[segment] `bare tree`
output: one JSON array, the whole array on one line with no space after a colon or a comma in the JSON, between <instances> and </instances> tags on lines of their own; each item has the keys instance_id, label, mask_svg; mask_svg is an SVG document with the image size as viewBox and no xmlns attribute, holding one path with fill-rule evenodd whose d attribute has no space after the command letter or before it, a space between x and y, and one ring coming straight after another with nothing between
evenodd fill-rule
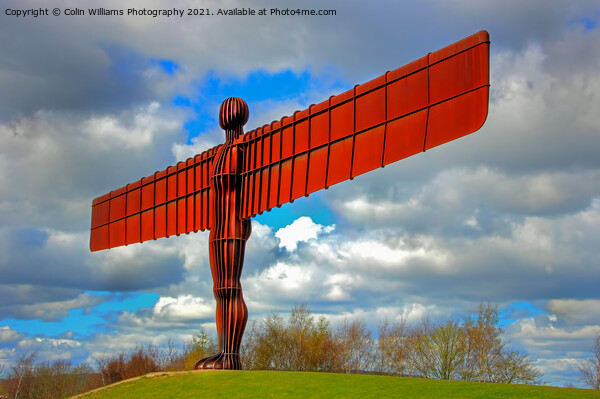
<instances>
[{"instance_id":1,"label":"bare tree","mask_svg":"<svg viewBox=\"0 0 600 399\"><path fill-rule=\"evenodd\" d=\"M259 369L289 370L288 361L288 357L285 351L287 344L287 335L285 322L282 316L272 313L263 320L253 325L251 331L252 339L254 342L253 358L252 369Z\"/></svg>"},{"instance_id":2,"label":"bare tree","mask_svg":"<svg viewBox=\"0 0 600 399\"><path fill-rule=\"evenodd\" d=\"M161 361L161 369L169 371L179 371L184 370L185 364L185 353L178 349L174 341L169 338L166 344L163 345L161 352L162 352Z\"/></svg>"},{"instance_id":3,"label":"bare tree","mask_svg":"<svg viewBox=\"0 0 600 399\"><path fill-rule=\"evenodd\" d=\"M318 371L331 372L340 368L341 360L339 355L338 346L334 340L334 336L329 323L324 317L320 317L317 321L312 332L309 350L309 360L311 367L311 371Z\"/></svg>"},{"instance_id":4,"label":"bare tree","mask_svg":"<svg viewBox=\"0 0 600 399\"><path fill-rule=\"evenodd\" d=\"M434 334L431 341L434 345L438 358L438 369L437 374L439 379L447 380L459 378L460 373L466 354L466 338L463 330L457 322L449 321L437 329Z\"/></svg>"},{"instance_id":5,"label":"bare tree","mask_svg":"<svg viewBox=\"0 0 600 399\"><path fill-rule=\"evenodd\" d=\"M114 354L105 354L98 357L95 360L102 377L102 381L103 385L108 385L120 381L124 379L127 357L124 351Z\"/></svg>"},{"instance_id":6,"label":"bare tree","mask_svg":"<svg viewBox=\"0 0 600 399\"><path fill-rule=\"evenodd\" d=\"M379 326L379 330L377 342L377 364L376 369L379 373L386 374L400 374L404 372L406 368L406 362L408 354L406 327L406 322L404 318L392 324L388 320L384 320Z\"/></svg>"},{"instance_id":7,"label":"bare tree","mask_svg":"<svg viewBox=\"0 0 600 399\"><path fill-rule=\"evenodd\" d=\"M123 379L127 379L147 374L148 373L161 371L161 357L160 348L149 343L145 346L137 346L132 353L129 354L123 375Z\"/></svg>"},{"instance_id":8,"label":"bare tree","mask_svg":"<svg viewBox=\"0 0 600 399\"><path fill-rule=\"evenodd\" d=\"M434 378L429 371L429 370L433 368L431 350L431 346L427 345L426 342L428 336L432 335L435 328L428 319L422 319L420 325L410 329L407 340L409 373L412 377L414 375L419 377L430 378Z\"/></svg>"},{"instance_id":9,"label":"bare tree","mask_svg":"<svg viewBox=\"0 0 600 399\"><path fill-rule=\"evenodd\" d=\"M374 341L363 320L357 319L351 322L345 320L337 330L335 334L335 339L340 347L340 351L341 357L344 361L342 371L349 373L358 373L366 370L370 370L374 362Z\"/></svg>"},{"instance_id":10,"label":"bare tree","mask_svg":"<svg viewBox=\"0 0 600 399\"><path fill-rule=\"evenodd\" d=\"M339 367L339 355L336 353L337 347L333 341L333 334L331 330L329 322L323 317L315 319L306 305L300 305L294 307L289 318L284 336L286 337L286 346L285 350L289 357L289 369L297 371L330 371Z\"/></svg>"},{"instance_id":11,"label":"bare tree","mask_svg":"<svg viewBox=\"0 0 600 399\"><path fill-rule=\"evenodd\" d=\"M526 353L501 349L499 357L495 355L496 363L492 365L492 371L489 381L494 383L515 384L538 384L542 375L534 366Z\"/></svg>"},{"instance_id":12,"label":"bare tree","mask_svg":"<svg viewBox=\"0 0 600 399\"><path fill-rule=\"evenodd\" d=\"M420 328L415 329L411 335L411 363L416 372L422 377L446 380L455 379L460 379L461 368L464 362L466 354L466 340L464 331L456 321L449 321L442 325L436 327L425 321Z\"/></svg>"},{"instance_id":13,"label":"bare tree","mask_svg":"<svg viewBox=\"0 0 600 399\"><path fill-rule=\"evenodd\" d=\"M313 331L315 326L313 316L306 305L298 305L293 307L288 323L286 331L286 351L288 358L289 369L297 371L306 371L312 369L310 362L310 355Z\"/></svg>"},{"instance_id":14,"label":"bare tree","mask_svg":"<svg viewBox=\"0 0 600 399\"><path fill-rule=\"evenodd\" d=\"M493 369L495 365L501 364L502 352L504 345L501 339L502 329L498 327L499 319L497 305L487 304L480 303L477 314L467 317L464 323L464 327L467 339L466 346L467 354L463 371L462 379L483 382L488 382L492 380Z\"/></svg>"},{"instance_id":15,"label":"bare tree","mask_svg":"<svg viewBox=\"0 0 600 399\"><path fill-rule=\"evenodd\" d=\"M516 351L509 350L502 339L503 330L498 326L499 322L498 307L489 303L481 303L477 313L466 318L463 324L466 337L466 357L461 373L462 379L473 381L503 383L517 383L534 384L539 382L541 374L535 367L527 354Z\"/></svg>"},{"instance_id":16,"label":"bare tree","mask_svg":"<svg viewBox=\"0 0 600 399\"><path fill-rule=\"evenodd\" d=\"M24 354L18 358L16 365L10 367L9 379L13 382L12 387L9 387L9 392L12 391L14 399L18 399L20 394L22 396L27 396L32 382L34 365L36 357L36 351L28 354Z\"/></svg>"},{"instance_id":17,"label":"bare tree","mask_svg":"<svg viewBox=\"0 0 600 399\"><path fill-rule=\"evenodd\" d=\"M240 349L240 356L242 364L245 369L256 369L255 364L255 357L257 345L259 322L255 320L249 322L247 326Z\"/></svg>"},{"instance_id":18,"label":"bare tree","mask_svg":"<svg viewBox=\"0 0 600 399\"><path fill-rule=\"evenodd\" d=\"M596 390L600 390L600 334L596 336L592 350L592 357L583 360L579 362L578 368L580 375L580 379L590 388Z\"/></svg>"}]
</instances>

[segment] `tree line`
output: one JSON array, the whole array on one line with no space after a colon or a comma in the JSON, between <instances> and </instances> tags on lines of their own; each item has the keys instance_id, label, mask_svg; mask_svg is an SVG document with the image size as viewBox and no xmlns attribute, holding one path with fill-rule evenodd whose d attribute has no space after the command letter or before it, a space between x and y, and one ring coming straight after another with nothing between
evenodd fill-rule
<instances>
[{"instance_id":1,"label":"tree line","mask_svg":"<svg viewBox=\"0 0 600 399\"><path fill-rule=\"evenodd\" d=\"M535 384L540 382L541 374L526 353L509 349L502 339L497 306L489 304L481 304L477 313L466 317L460 321L451 320L437 325L425 319L415 326L408 326L404 318L394 322L384 321L379 324L376 340L362 319L346 320L334 328L324 317L315 318L305 305L294 307L288 320L275 313L268 316L263 320L251 323L246 339L242 347L243 365L249 369L260 369L354 373L373 373L450 380L478 381L482 382Z\"/></svg>"},{"instance_id":2,"label":"tree line","mask_svg":"<svg viewBox=\"0 0 600 399\"><path fill-rule=\"evenodd\" d=\"M62 398L74 395L102 386L94 369L86 364L75 366L68 361L60 360L52 362L37 362L36 353L32 352L21 356L14 365L0 370L0 376L5 373L7 378L0 381L0 399L6 395L11 399L44 398L42 399Z\"/></svg>"},{"instance_id":3,"label":"tree line","mask_svg":"<svg viewBox=\"0 0 600 399\"><path fill-rule=\"evenodd\" d=\"M361 319L346 320L334 326L326 318L314 316L305 305L294 306L288 319L274 312L263 319L249 323L241 349L244 368L251 370L277 370L352 373L372 373L449 380L534 384L540 382L541 375L527 354L510 349L502 339L497 305L481 304L478 311L460 320L451 320L444 323L434 323L424 319L417 325L409 326L404 319L379 323L376 339ZM37 362L35 353L23 355L11 366L4 370L4 379L0 384L0 395L6 394L12 399L39 399L65 397L119 381L152 372L190 370L197 360L214 354L217 349L216 341L202 328L191 340L178 347L171 341L162 346L141 345L132 350L106 354L95 359L95 367L86 364L75 366L67 361Z\"/></svg>"}]
</instances>

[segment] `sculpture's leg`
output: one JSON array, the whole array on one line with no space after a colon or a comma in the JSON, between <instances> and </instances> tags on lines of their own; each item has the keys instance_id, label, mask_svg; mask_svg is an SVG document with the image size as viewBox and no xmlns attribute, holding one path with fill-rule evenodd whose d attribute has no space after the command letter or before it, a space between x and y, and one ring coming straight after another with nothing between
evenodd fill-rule
<instances>
[{"instance_id":1,"label":"sculpture's leg","mask_svg":"<svg viewBox=\"0 0 600 399\"><path fill-rule=\"evenodd\" d=\"M243 264L245 245L247 237L244 238L233 238L211 239L210 244L210 256L214 285L214 294L217 304L216 315L219 352L213 356L203 359L196 363L194 369L242 369L239 353L242 339L248 316L248 312L243 297L240 280ZM244 221L247 226L249 231L249 221Z\"/></svg>"}]
</instances>

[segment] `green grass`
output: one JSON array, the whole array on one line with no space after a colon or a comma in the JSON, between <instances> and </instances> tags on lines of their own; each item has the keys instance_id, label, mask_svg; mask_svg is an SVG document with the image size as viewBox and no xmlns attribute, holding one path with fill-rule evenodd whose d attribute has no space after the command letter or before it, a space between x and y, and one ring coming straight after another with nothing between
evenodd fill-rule
<instances>
[{"instance_id":1,"label":"green grass","mask_svg":"<svg viewBox=\"0 0 600 399\"><path fill-rule=\"evenodd\" d=\"M90 399L173 398L179 399L205 397L216 398L311 398L339 397L344 398L526 398L550 399L555 398L600 398L600 391L534 386L476 383L453 381L444 381L382 376L292 372L250 371L203 371L193 373L169 375L157 375L119 384L81 397Z\"/></svg>"}]
</instances>

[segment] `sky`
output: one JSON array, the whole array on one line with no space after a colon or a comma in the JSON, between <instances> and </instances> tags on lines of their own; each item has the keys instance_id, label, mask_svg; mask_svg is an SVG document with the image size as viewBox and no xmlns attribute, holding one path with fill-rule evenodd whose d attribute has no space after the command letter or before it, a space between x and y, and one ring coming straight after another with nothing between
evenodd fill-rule
<instances>
[{"instance_id":1,"label":"sky","mask_svg":"<svg viewBox=\"0 0 600 399\"><path fill-rule=\"evenodd\" d=\"M582 386L577 377L577 362L590 354L594 337L600 333L600 147L600 7L596 1L533 0L529 1L291 1L255 0L242 2L246 9L335 9L335 16L159 16L127 15L128 8L199 10L242 7L241 1L3 1L0 12L0 224L0 364L8 365L25 352L37 351L38 359L93 363L100 355L146 343L184 342L202 327L214 332L215 307L208 258L208 231L93 253L88 250L92 199L215 146L225 140L217 119L219 105L228 96L244 97L250 108L248 131L347 90L483 29L491 34L491 90L488 119L479 132L361 176L254 218L241 281L252 321L274 312L286 315L295 304L306 304L314 314L326 316L333 324L361 317L375 335L379 322L403 318L412 323L460 319L487 302L499 305L504 337L510 348L528 352L548 384ZM89 8L124 10L123 16L89 16ZM16 16L16 10L49 8L49 15ZM81 15L65 15L66 9L81 8Z\"/></svg>"}]
</instances>

